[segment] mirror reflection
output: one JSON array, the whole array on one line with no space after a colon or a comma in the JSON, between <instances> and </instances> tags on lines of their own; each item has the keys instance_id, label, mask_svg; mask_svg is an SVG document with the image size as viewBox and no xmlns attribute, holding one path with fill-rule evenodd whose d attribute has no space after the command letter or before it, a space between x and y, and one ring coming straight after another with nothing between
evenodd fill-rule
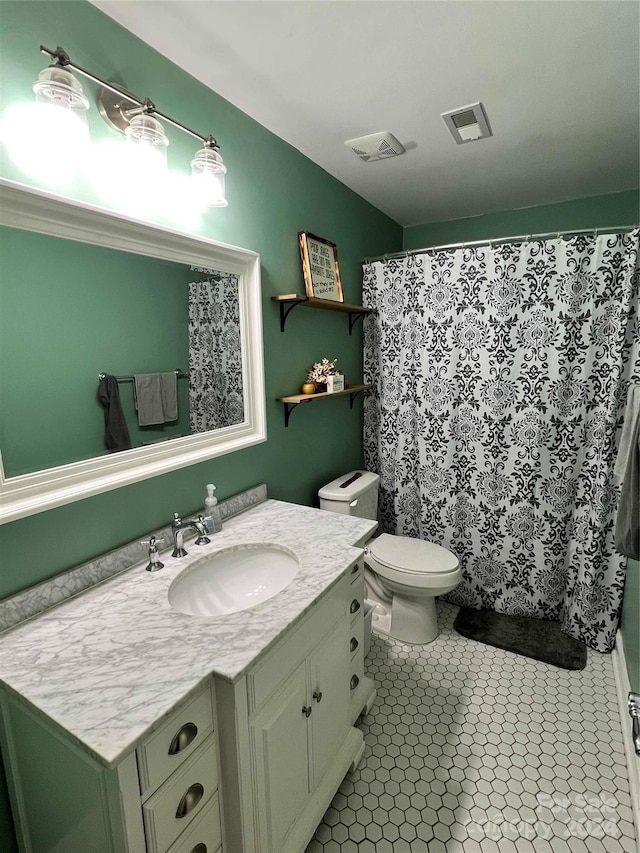
<instances>
[{"instance_id":1,"label":"mirror reflection","mask_svg":"<svg viewBox=\"0 0 640 853\"><path fill-rule=\"evenodd\" d=\"M239 288L237 275L2 226L0 230L0 444L7 478L167 440L239 424L244 420Z\"/></svg>"}]
</instances>

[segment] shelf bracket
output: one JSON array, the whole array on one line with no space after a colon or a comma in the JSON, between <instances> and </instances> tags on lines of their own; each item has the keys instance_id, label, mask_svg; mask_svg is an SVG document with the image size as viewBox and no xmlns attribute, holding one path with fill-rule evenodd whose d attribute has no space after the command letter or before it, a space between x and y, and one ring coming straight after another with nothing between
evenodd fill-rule
<instances>
[{"instance_id":1,"label":"shelf bracket","mask_svg":"<svg viewBox=\"0 0 640 853\"><path fill-rule=\"evenodd\" d=\"M358 319L364 318L364 312L350 312L348 316L349 326L349 334L351 337L354 326Z\"/></svg>"},{"instance_id":2,"label":"shelf bracket","mask_svg":"<svg viewBox=\"0 0 640 853\"><path fill-rule=\"evenodd\" d=\"M364 394L365 390L368 390L366 389L360 389L360 390L350 393L349 397L350 401L350 409L353 409L354 402L356 398L359 394Z\"/></svg>"},{"instance_id":3,"label":"shelf bracket","mask_svg":"<svg viewBox=\"0 0 640 853\"><path fill-rule=\"evenodd\" d=\"M284 424L286 429L289 425L290 416L292 412L297 406L302 403L294 403L284 402Z\"/></svg>"},{"instance_id":4,"label":"shelf bracket","mask_svg":"<svg viewBox=\"0 0 640 853\"><path fill-rule=\"evenodd\" d=\"M302 304L304 300L300 300L296 301L293 301L289 303L283 302L279 302L280 320L280 327L282 333L285 329L286 320L289 315L293 310L293 309Z\"/></svg>"}]
</instances>

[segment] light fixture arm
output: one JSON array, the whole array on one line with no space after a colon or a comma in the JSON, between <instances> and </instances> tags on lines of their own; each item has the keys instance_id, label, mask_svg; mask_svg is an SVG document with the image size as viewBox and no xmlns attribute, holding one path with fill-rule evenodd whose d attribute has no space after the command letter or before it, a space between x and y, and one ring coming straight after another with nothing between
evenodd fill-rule
<instances>
[{"instance_id":1,"label":"light fixture arm","mask_svg":"<svg viewBox=\"0 0 640 853\"><path fill-rule=\"evenodd\" d=\"M215 138L211 135L205 136L200 134L156 109L155 104L147 98L142 99L130 92L124 92L119 88L97 76L71 61L69 56L64 49L59 46L53 51L40 44L40 51L48 56L60 66L78 72L90 80L120 97L124 96L128 100L137 105L133 108L120 111L124 118L132 118L137 115L144 114L156 116L204 143L205 147L219 150L219 146Z\"/></svg>"}]
</instances>

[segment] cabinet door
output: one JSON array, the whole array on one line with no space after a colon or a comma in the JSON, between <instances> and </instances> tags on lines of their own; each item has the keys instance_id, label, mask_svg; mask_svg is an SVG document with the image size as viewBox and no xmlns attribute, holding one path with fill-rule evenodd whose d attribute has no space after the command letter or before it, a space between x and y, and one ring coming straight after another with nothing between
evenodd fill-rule
<instances>
[{"instance_id":1,"label":"cabinet door","mask_svg":"<svg viewBox=\"0 0 640 853\"><path fill-rule=\"evenodd\" d=\"M308 708L307 697L307 674L306 663L302 663L287 680L283 686L254 716L250 723L255 784L258 800L258 838L260 845L260 853L281 853L283 839L305 806L309 796L308 773L308 722L303 709Z\"/></svg>"},{"instance_id":2,"label":"cabinet door","mask_svg":"<svg viewBox=\"0 0 640 853\"><path fill-rule=\"evenodd\" d=\"M350 726L349 654L348 623L343 619L317 649L310 659L311 697L312 712L309 718L311 746L310 757L310 782L311 790L315 789L345 738Z\"/></svg>"}]
</instances>

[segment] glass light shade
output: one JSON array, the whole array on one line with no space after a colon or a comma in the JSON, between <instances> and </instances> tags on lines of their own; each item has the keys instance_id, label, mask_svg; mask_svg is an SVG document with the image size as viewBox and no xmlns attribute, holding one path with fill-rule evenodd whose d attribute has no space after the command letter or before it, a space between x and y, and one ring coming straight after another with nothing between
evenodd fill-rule
<instances>
[{"instance_id":1,"label":"glass light shade","mask_svg":"<svg viewBox=\"0 0 640 853\"><path fill-rule=\"evenodd\" d=\"M80 84L69 71L61 67L52 66L41 71L33 87L36 97L34 104L16 104L8 108L4 115L0 135L12 159L19 168L36 178L49 183L67 183L84 165L89 148L89 134L86 116L89 104Z\"/></svg>"},{"instance_id":2,"label":"glass light shade","mask_svg":"<svg viewBox=\"0 0 640 853\"><path fill-rule=\"evenodd\" d=\"M204 147L196 152L195 158L191 161L192 177L194 192L198 202L204 206L213 207L226 207L228 203L225 194L225 175L227 170L218 151L209 147Z\"/></svg>"},{"instance_id":3,"label":"glass light shade","mask_svg":"<svg viewBox=\"0 0 640 853\"><path fill-rule=\"evenodd\" d=\"M167 166L167 149L169 142L159 121L150 115L142 114L133 118L125 131L128 155L133 167L140 171L142 177L154 178L166 172Z\"/></svg>"},{"instance_id":4,"label":"glass light shade","mask_svg":"<svg viewBox=\"0 0 640 853\"><path fill-rule=\"evenodd\" d=\"M145 152L136 151L120 140L105 140L93 146L90 158L88 177L94 189L109 205L133 215L150 216L157 212L162 205L166 204L166 169L162 169L162 160L158 169L153 167L158 165L152 154L149 159L145 159Z\"/></svg>"}]
</instances>

